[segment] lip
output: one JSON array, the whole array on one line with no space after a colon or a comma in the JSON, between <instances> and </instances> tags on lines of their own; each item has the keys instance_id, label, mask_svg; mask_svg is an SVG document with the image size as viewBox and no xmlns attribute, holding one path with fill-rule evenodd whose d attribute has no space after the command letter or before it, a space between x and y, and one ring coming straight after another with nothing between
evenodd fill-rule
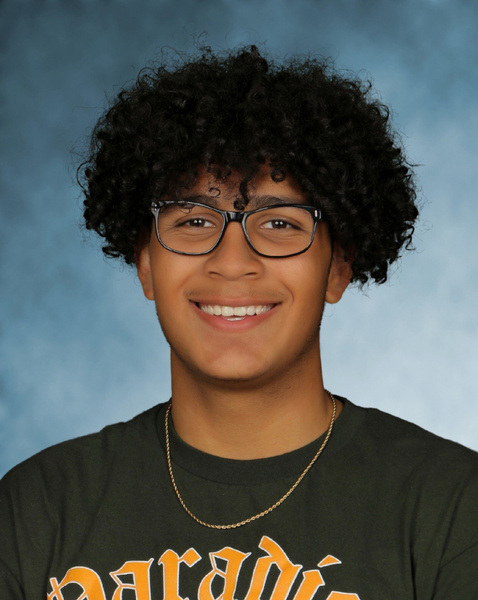
<instances>
[{"instance_id":1,"label":"lip","mask_svg":"<svg viewBox=\"0 0 478 600\"><path fill-rule=\"evenodd\" d=\"M215 298L201 299L195 299L190 301L196 304L209 305L229 306L231 307L246 306L271 305L276 305L280 303L269 299L246 298L244 297L240 298L236 298L214 297Z\"/></svg>"},{"instance_id":2,"label":"lip","mask_svg":"<svg viewBox=\"0 0 478 600\"><path fill-rule=\"evenodd\" d=\"M275 313L279 303L263 302L256 300L250 300L242 299L238 300L214 299L216 300L198 301L190 301L191 306L198 316L208 325L220 331L233 332L238 332L247 331L261 324ZM231 307L255 305L272 305L272 308L266 312L259 315L247 316L240 320L232 321L213 315L208 314L199 308L198 304L209 305L231 306Z\"/></svg>"}]
</instances>

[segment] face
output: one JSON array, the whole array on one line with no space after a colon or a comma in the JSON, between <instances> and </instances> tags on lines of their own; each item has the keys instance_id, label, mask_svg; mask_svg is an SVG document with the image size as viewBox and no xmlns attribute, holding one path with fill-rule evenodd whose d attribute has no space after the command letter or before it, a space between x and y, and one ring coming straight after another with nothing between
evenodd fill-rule
<instances>
[{"instance_id":1,"label":"face","mask_svg":"<svg viewBox=\"0 0 478 600\"><path fill-rule=\"evenodd\" d=\"M324 302L338 302L351 277L350 265L333 253L326 223L319 221L312 246L303 254L285 258L266 258L255 253L247 243L240 223L229 223L220 245L209 254L198 256L185 256L168 251L160 245L153 231L149 242L140 252L137 265L145 296L154 301L161 326L171 349L173 363L197 377L226 385L263 384L314 361L319 364L319 331ZM276 184L270 177L268 169L262 169L252 183L247 210L253 210L259 197L270 196L270 204L285 201L289 203L306 204L306 197L294 180L288 178ZM240 198L237 179L230 178L225 185L204 172L186 196L202 196L201 202L207 203L207 197L213 197L220 209L235 210L234 201ZM233 308L239 315L227 316Z\"/></svg>"}]
</instances>

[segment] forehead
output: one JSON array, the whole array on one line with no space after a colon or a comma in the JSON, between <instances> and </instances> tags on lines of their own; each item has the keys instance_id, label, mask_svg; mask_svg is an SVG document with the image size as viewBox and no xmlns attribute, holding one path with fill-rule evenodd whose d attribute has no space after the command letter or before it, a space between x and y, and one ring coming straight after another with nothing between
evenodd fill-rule
<instances>
[{"instance_id":1,"label":"forehead","mask_svg":"<svg viewBox=\"0 0 478 600\"><path fill-rule=\"evenodd\" d=\"M180 196L184 199L205 203L215 207L226 209L241 208L245 202L240 190L240 184L243 178L237 173L233 173L224 181L216 179L213 174L207 173L205 169L201 169L195 184L181 192ZM248 198L247 209L250 210L263 206L277 203L308 204L306 195L295 180L288 174L283 181L276 182L271 178L269 168L263 166L248 184Z\"/></svg>"}]
</instances>

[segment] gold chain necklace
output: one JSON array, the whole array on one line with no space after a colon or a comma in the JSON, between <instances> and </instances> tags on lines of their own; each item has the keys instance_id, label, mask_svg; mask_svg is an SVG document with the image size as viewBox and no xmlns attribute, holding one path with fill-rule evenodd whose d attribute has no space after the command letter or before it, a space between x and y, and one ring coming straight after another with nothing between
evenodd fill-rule
<instances>
[{"instance_id":1,"label":"gold chain necklace","mask_svg":"<svg viewBox=\"0 0 478 600\"><path fill-rule=\"evenodd\" d=\"M297 487L316 461L324 449L330 437L335 420L336 414L336 399L327 389L326 391L332 400L333 406L333 412L326 436L323 442L315 455L289 490L277 501L267 509L251 517L236 523L223 525L217 524L211 524L203 521L194 515L186 505L182 498L174 478L171 459L168 420L171 408L171 402L166 410L165 422L166 446L167 461L169 473L174 490L181 505L186 512L191 518L202 526L214 529L234 529L256 520L270 513L287 499Z\"/></svg>"}]
</instances>

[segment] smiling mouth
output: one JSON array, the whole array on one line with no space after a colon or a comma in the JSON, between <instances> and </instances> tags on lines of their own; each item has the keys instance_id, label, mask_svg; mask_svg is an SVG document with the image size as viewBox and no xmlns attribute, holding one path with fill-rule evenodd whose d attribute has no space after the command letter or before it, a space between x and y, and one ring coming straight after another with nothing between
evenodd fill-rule
<instances>
[{"instance_id":1,"label":"smiling mouth","mask_svg":"<svg viewBox=\"0 0 478 600\"><path fill-rule=\"evenodd\" d=\"M222 318L229 321L237 321L246 319L248 317L252 317L266 313L274 307L274 304L260 305L231 306L203 304L196 302L196 306L205 313Z\"/></svg>"}]
</instances>

